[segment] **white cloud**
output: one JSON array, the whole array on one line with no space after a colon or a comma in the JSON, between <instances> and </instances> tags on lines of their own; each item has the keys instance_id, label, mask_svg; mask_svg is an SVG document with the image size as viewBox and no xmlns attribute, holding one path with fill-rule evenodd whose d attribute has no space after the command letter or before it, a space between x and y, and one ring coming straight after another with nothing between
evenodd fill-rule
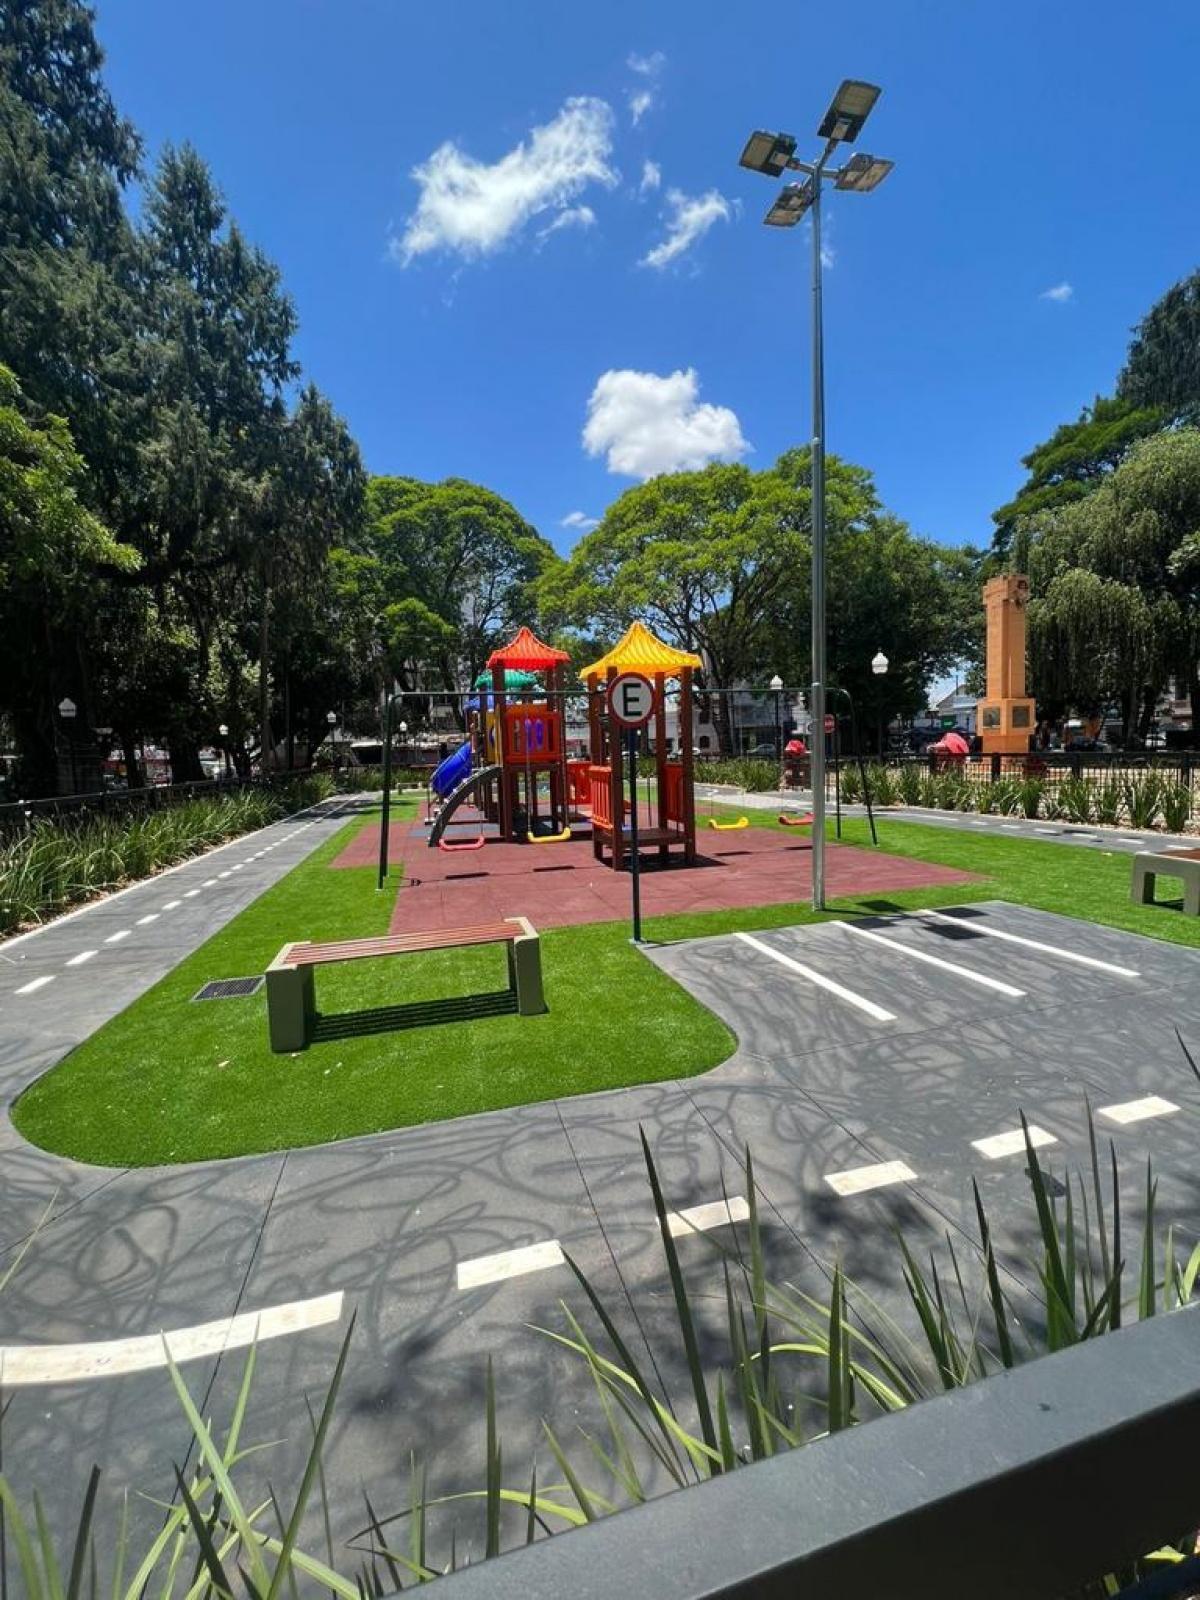
<instances>
[{"instance_id":1,"label":"white cloud","mask_svg":"<svg viewBox=\"0 0 1200 1600\"><path fill-rule=\"evenodd\" d=\"M549 224L539 231L538 238L543 240L552 234L565 229L576 228L586 230L594 226L597 220L595 213L589 206L583 205L568 208L557 213Z\"/></svg>"},{"instance_id":2,"label":"white cloud","mask_svg":"<svg viewBox=\"0 0 1200 1600\"><path fill-rule=\"evenodd\" d=\"M717 221L731 219L730 203L715 189L698 196L689 196L676 189L670 189L666 196L668 209L666 238L643 257L639 264L661 269L683 254Z\"/></svg>"},{"instance_id":3,"label":"white cloud","mask_svg":"<svg viewBox=\"0 0 1200 1600\"><path fill-rule=\"evenodd\" d=\"M559 525L564 528L582 533L590 532L599 525L599 519L593 518L578 510L574 510L562 518Z\"/></svg>"},{"instance_id":4,"label":"white cloud","mask_svg":"<svg viewBox=\"0 0 1200 1600\"><path fill-rule=\"evenodd\" d=\"M627 58L626 66L642 80L640 85L629 92L628 103L632 121L635 127L655 103L657 83L667 59L660 50L644 56L632 51Z\"/></svg>"},{"instance_id":5,"label":"white cloud","mask_svg":"<svg viewBox=\"0 0 1200 1600\"><path fill-rule=\"evenodd\" d=\"M643 164L642 174L639 186L639 195L645 195L658 189L661 184L661 168L659 164L647 158Z\"/></svg>"},{"instance_id":6,"label":"white cloud","mask_svg":"<svg viewBox=\"0 0 1200 1600\"><path fill-rule=\"evenodd\" d=\"M609 472L645 479L670 471L699 469L713 460L735 460L750 450L735 413L729 408L698 402L699 381L695 369L679 370L667 376L616 368L601 374L589 399L583 442L588 455L605 457Z\"/></svg>"},{"instance_id":7,"label":"white cloud","mask_svg":"<svg viewBox=\"0 0 1200 1600\"><path fill-rule=\"evenodd\" d=\"M412 174L420 187L420 198L401 238L390 240L391 254L405 266L417 255L442 248L469 257L498 250L533 217L548 210L563 210L592 182L612 187L618 180L610 161L612 142L612 111L605 101L585 96L568 100L550 123L534 128L527 138L493 164L480 162L452 141L441 144Z\"/></svg>"},{"instance_id":8,"label":"white cloud","mask_svg":"<svg viewBox=\"0 0 1200 1600\"><path fill-rule=\"evenodd\" d=\"M1040 294L1039 298L1056 303L1065 303L1073 297L1074 291L1073 286L1066 280L1045 290Z\"/></svg>"}]
</instances>

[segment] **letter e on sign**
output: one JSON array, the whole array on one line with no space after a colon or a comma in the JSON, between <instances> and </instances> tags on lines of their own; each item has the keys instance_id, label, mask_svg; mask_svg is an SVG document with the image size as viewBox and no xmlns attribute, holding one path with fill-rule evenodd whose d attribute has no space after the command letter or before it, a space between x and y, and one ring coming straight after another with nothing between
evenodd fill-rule
<instances>
[{"instance_id":1,"label":"letter e on sign","mask_svg":"<svg viewBox=\"0 0 1200 1600\"><path fill-rule=\"evenodd\" d=\"M654 690L651 681L640 674L626 672L614 679L608 690L609 707L615 721L624 727L635 728L644 725L652 715L654 703Z\"/></svg>"}]
</instances>

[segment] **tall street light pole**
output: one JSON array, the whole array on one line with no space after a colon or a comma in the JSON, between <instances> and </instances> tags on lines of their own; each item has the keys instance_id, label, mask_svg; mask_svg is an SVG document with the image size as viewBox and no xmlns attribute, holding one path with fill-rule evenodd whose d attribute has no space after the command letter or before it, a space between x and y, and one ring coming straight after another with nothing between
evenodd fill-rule
<instances>
[{"instance_id":1,"label":"tall street light pole","mask_svg":"<svg viewBox=\"0 0 1200 1600\"><path fill-rule=\"evenodd\" d=\"M866 193L878 186L892 169L892 161L855 153L843 167L833 168L828 164L840 144L854 144L880 93L879 87L856 80L843 81L817 131L826 144L814 164L795 159L796 138L788 134L757 131L748 139L739 164L777 179L789 170L806 174L805 181L785 184L763 221L770 227L794 227L809 210L812 214L812 536L811 581L812 680L810 702L813 730L811 760L813 796L812 861L812 904L815 910L825 909L825 700L826 696L825 451L824 374L821 237L821 196L824 183L832 180L839 189Z\"/></svg>"}]
</instances>

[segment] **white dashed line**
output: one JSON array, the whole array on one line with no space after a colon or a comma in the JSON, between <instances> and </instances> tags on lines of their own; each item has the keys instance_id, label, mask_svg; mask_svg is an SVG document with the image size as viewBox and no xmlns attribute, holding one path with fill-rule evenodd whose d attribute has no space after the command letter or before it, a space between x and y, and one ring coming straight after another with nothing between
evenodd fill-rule
<instances>
[{"instance_id":1,"label":"white dashed line","mask_svg":"<svg viewBox=\"0 0 1200 1600\"><path fill-rule=\"evenodd\" d=\"M114 944L128 938L131 934L131 929L123 929L113 933L103 941L107 944Z\"/></svg>"},{"instance_id":2,"label":"white dashed line","mask_svg":"<svg viewBox=\"0 0 1200 1600\"><path fill-rule=\"evenodd\" d=\"M1003 831L1020 831L1021 824L1013 823L1006 823L999 825Z\"/></svg>"},{"instance_id":3,"label":"white dashed line","mask_svg":"<svg viewBox=\"0 0 1200 1600\"><path fill-rule=\"evenodd\" d=\"M164 911L168 911L176 908L182 903L180 899L174 899L163 904L162 909Z\"/></svg>"},{"instance_id":4,"label":"white dashed line","mask_svg":"<svg viewBox=\"0 0 1200 1600\"><path fill-rule=\"evenodd\" d=\"M897 954L929 964L1013 998L1022 998L1026 992L1002 981L922 951L849 923L838 924L858 937L872 940Z\"/></svg>"},{"instance_id":5,"label":"white dashed line","mask_svg":"<svg viewBox=\"0 0 1200 1600\"><path fill-rule=\"evenodd\" d=\"M218 874L219 879L226 879L230 874L231 869L227 869Z\"/></svg>"},{"instance_id":6,"label":"white dashed line","mask_svg":"<svg viewBox=\"0 0 1200 1600\"><path fill-rule=\"evenodd\" d=\"M1118 837L1115 842L1127 845L1141 846L1145 842L1141 839L1124 837Z\"/></svg>"},{"instance_id":7,"label":"white dashed line","mask_svg":"<svg viewBox=\"0 0 1200 1600\"><path fill-rule=\"evenodd\" d=\"M68 960L65 964L68 967L74 967L81 966L96 955L98 951L94 949L82 951Z\"/></svg>"},{"instance_id":8,"label":"white dashed line","mask_svg":"<svg viewBox=\"0 0 1200 1600\"><path fill-rule=\"evenodd\" d=\"M80 1381L127 1374L165 1366L168 1354L176 1362L198 1359L286 1335L335 1323L341 1319L343 1295L340 1291L320 1297L278 1305L171 1332L83 1344L0 1347L0 1382L7 1387Z\"/></svg>"},{"instance_id":9,"label":"white dashed line","mask_svg":"<svg viewBox=\"0 0 1200 1600\"><path fill-rule=\"evenodd\" d=\"M206 880L202 883L201 887L205 888L214 886L218 880L215 876Z\"/></svg>"},{"instance_id":10,"label":"white dashed line","mask_svg":"<svg viewBox=\"0 0 1200 1600\"><path fill-rule=\"evenodd\" d=\"M1173 1114L1179 1111L1179 1106L1159 1096L1151 1095L1133 1101L1121 1103L1099 1108L1098 1114L1120 1125L1125 1125L1155 1117Z\"/></svg>"},{"instance_id":11,"label":"white dashed line","mask_svg":"<svg viewBox=\"0 0 1200 1600\"><path fill-rule=\"evenodd\" d=\"M30 981L15 991L15 995L28 995L34 993L45 986L54 981L54 975L42 975Z\"/></svg>"},{"instance_id":12,"label":"white dashed line","mask_svg":"<svg viewBox=\"0 0 1200 1600\"><path fill-rule=\"evenodd\" d=\"M462 1290L478 1287L562 1264L564 1259L559 1242L555 1239L460 1262L457 1266L457 1287Z\"/></svg>"},{"instance_id":13,"label":"white dashed line","mask_svg":"<svg viewBox=\"0 0 1200 1600\"><path fill-rule=\"evenodd\" d=\"M230 872L235 872L243 870L244 863L237 863L230 869Z\"/></svg>"},{"instance_id":14,"label":"white dashed line","mask_svg":"<svg viewBox=\"0 0 1200 1600\"><path fill-rule=\"evenodd\" d=\"M1062 831L1057 828L1047 827L1039 827L1034 830L1037 834L1044 835L1056 835Z\"/></svg>"},{"instance_id":15,"label":"white dashed line","mask_svg":"<svg viewBox=\"0 0 1200 1600\"><path fill-rule=\"evenodd\" d=\"M158 919L159 913L150 913L136 920L136 926L144 926L149 924Z\"/></svg>"},{"instance_id":16,"label":"white dashed line","mask_svg":"<svg viewBox=\"0 0 1200 1600\"><path fill-rule=\"evenodd\" d=\"M825 1180L842 1198L888 1185L915 1180L917 1174L902 1161L892 1161L825 1174Z\"/></svg>"},{"instance_id":17,"label":"white dashed line","mask_svg":"<svg viewBox=\"0 0 1200 1600\"><path fill-rule=\"evenodd\" d=\"M196 888L186 891L183 897L184 899L191 898L197 895L202 891L198 888Z\"/></svg>"},{"instance_id":18,"label":"white dashed line","mask_svg":"<svg viewBox=\"0 0 1200 1600\"><path fill-rule=\"evenodd\" d=\"M1014 1130L971 1142L973 1147L989 1160L1026 1151L1025 1131L1019 1128ZM1059 1142L1055 1136L1031 1123L1028 1127L1029 1142L1032 1147L1037 1148Z\"/></svg>"},{"instance_id":19,"label":"white dashed line","mask_svg":"<svg viewBox=\"0 0 1200 1600\"><path fill-rule=\"evenodd\" d=\"M667 1217L668 1228L672 1237L683 1237L695 1231L703 1231L749 1219L750 1212L747 1200L742 1195L732 1195L725 1199L700 1205L677 1212L668 1212Z\"/></svg>"},{"instance_id":20,"label":"white dashed line","mask_svg":"<svg viewBox=\"0 0 1200 1600\"><path fill-rule=\"evenodd\" d=\"M845 987L834 980L795 960L747 933L737 932L736 938L817 986L835 995L880 1022L891 1022L896 1020L895 1015L863 996Z\"/></svg>"},{"instance_id":21,"label":"white dashed line","mask_svg":"<svg viewBox=\"0 0 1200 1600\"><path fill-rule=\"evenodd\" d=\"M1017 944L1079 964L1125 977L1136 978L1140 976L1138 971L1049 944L985 925L981 921L967 920L933 910L924 910L919 915L935 917L942 921L958 925L979 934Z\"/></svg>"}]
</instances>

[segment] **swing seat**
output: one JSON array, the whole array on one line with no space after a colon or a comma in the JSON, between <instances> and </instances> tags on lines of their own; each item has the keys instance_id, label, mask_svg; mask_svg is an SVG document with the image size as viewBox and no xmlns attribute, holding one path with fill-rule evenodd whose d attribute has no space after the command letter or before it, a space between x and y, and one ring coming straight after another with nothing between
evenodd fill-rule
<instances>
[{"instance_id":1,"label":"swing seat","mask_svg":"<svg viewBox=\"0 0 1200 1600\"><path fill-rule=\"evenodd\" d=\"M448 853L453 853L478 850L486 844L486 837L481 833L476 839L458 843L450 843L443 838L438 840L438 850Z\"/></svg>"},{"instance_id":2,"label":"swing seat","mask_svg":"<svg viewBox=\"0 0 1200 1600\"><path fill-rule=\"evenodd\" d=\"M782 813L778 817L778 823L785 827L806 827L812 825L814 818L811 813L800 816Z\"/></svg>"},{"instance_id":3,"label":"swing seat","mask_svg":"<svg viewBox=\"0 0 1200 1600\"><path fill-rule=\"evenodd\" d=\"M570 826L565 826L561 832L541 835L528 832L526 836L528 843L538 845L569 840L572 836Z\"/></svg>"},{"instance_id":4,"label":"swing seat","mask_svg":"<svg viewBox=\"0 0 1200 1600\"><path fill-rule=\"evenodd\" d=\"M707 818L707 826L711 829L718 831L737 831L748 827L750 824L748 816L742 816L733 821L722 822L713 817Z\"/></svg>"}]
</instances>

